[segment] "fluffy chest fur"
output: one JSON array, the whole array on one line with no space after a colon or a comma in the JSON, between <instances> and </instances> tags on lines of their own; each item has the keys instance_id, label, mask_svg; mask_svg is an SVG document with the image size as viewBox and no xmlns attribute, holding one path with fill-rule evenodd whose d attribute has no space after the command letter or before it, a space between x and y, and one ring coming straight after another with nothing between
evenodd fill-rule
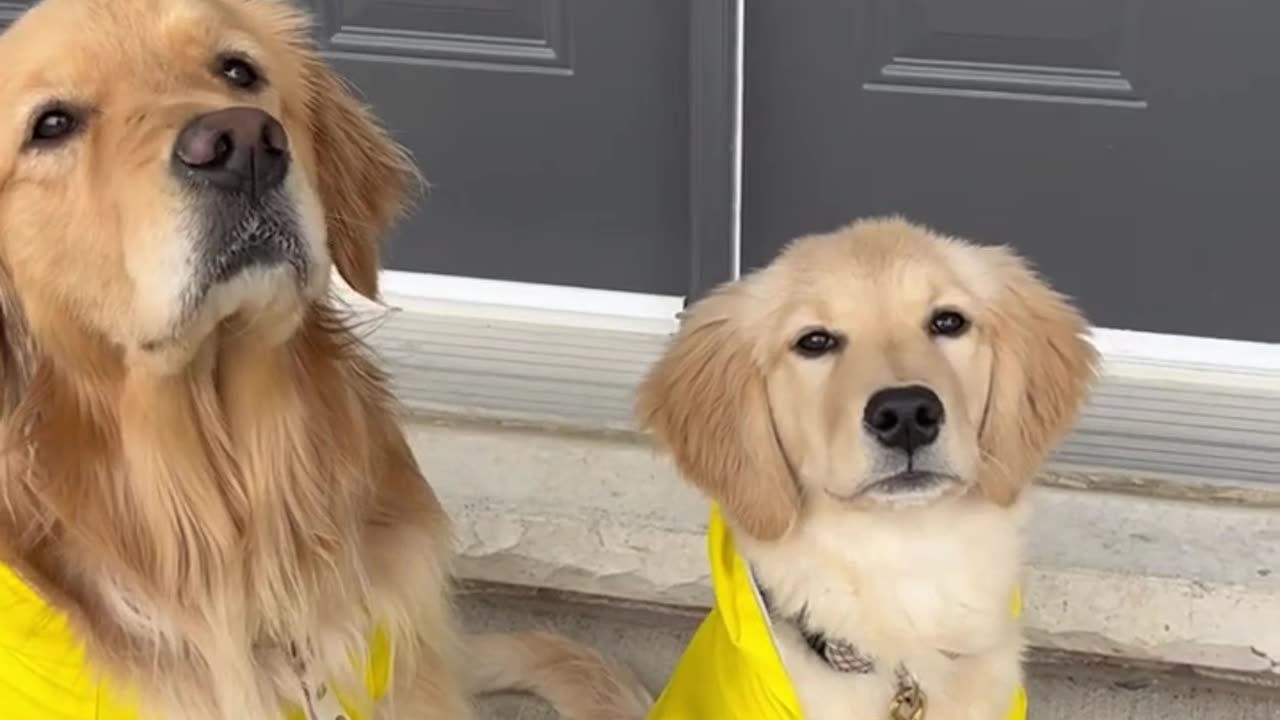
<instances>
[{"instance_id":1,"label":"fluffy chest fur","mask_svg":"<svg viewBox=\"0 0 1280 720\"><path fill-rule=\"evenodd\" d=\"M22 426L26 469L5 474L4 557L59 611L66 614L95 674L104 673L110 685L135 689L143 706L165 718L279 720L283 706L300 704L302 691L292 650L300 650L312 678L322 678L357 701L364 692L364 661L377 631L385 632L397 654L397 670L408 670L423 647L447 653L448 636L420 642L421 628L449 628L445 601L448 528L443 512L420 474L398 427L380 376L321 308L295 340L265 351L226 340L188 373L166 376L126 373L106 389L65 380L50 363L37 372L30 391L36 411Z\"/></svg>"},{"instance_id":2,"label":"fluffy chest fur","mask_svg":"<svg viewBox=\"0 0 1280 720\"><path fill-rule=\"evenodd\" d=\"M1004 509L985 503L962 500L932 507L888 512L854 513L818 503L789 536L773 544L743 539L741 551L770 597L780 654L809 720L882 720L897 687L895 668L901 663L913 674L929 699L929 720L995 720L1001 718L1021 678L1019 664L1022 643L1017 621L1009 609L1020 563L1018 509ZM849 643L876 660L875 673L862 675L834 671L810 648L794 623L803 614L807 629Z\"/></svg>"}]
</instances>

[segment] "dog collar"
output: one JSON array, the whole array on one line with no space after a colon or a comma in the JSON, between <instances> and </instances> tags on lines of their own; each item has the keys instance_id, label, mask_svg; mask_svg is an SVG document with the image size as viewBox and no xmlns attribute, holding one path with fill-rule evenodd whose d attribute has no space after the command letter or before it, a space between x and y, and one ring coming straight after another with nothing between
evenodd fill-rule
<instances>
[{"instance_id":1,"label":"dog collar","mask_svg":"<svg viewBox=\"0 0 1280 720\"><path fill-rule=\"evenodd\" d=\"M779 618L796 628L812 651L829 667L836 672L860 675L871 675L876 670L876 659L850 642L831 638L825 634L812 629L806 621L806 613L803 608L796 616ZM889 708L889 720L924 720L926 706L926 696L919 683L903 663L895 668L896 691ZM752 578L766 615L773 616L775 607L770 603L768 592L755 581L753 571ZM943 651L944 656L954 660L959 655Z\"/></svg>"},{"instance_id":2,"label":"dog collar","mask_svg":"<svg viewBox=\"0 0 1280 720\"><path fill-rule=\"evenodd\" d=\"M797 616L780 619L794 626L802 636L808 646L832 669L843 673L862 674L872 674L875 670L875 659L847 641L832 638L821 632L812 629L806 621L806 613L802 610ZM770 602L767 591L757 584L757 588L765 611L769 616L774 616L774 607ZM958 659L962 655L951 651L939 650L940 654L950 660Z\"/></svg>"},{"instance_id":3,"label":"dog collar","mask_svg":"<svg viewBox=\"0 0 1280 720\"><path fill-rule=\"evenodd\" d=\"M851 643L831 638L819 631L813 630L806 621L806 613L803 608L797 615L790 617L779 617L779 619L795 627L810 648L832 669L842 673L861 674L870 674L875 671L876 663L873 657L863 652ZM772 617L777 617L775 608L766 589L756 583L757 588L765 613Z\"/></svg>"}]
</instances>

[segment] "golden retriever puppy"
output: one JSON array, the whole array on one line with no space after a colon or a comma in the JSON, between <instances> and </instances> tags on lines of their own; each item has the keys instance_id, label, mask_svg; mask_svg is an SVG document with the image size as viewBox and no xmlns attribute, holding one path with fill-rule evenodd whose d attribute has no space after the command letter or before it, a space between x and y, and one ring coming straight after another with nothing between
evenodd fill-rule
<instances>
[{"instance_id":1,"label":"golden retriever puppy","mask_svg":"<svg viewBox=\"0 0 1280 720\"><path fill-rule=\"evenodd\" d=\"M640 388L637 412L682 470L716 504L713 533L722 514L729 536L736 555L716 556L717 608L699 631L652 718L805 718L809 720L992 720L1022 716L1020 656L1024 648L1015 611L1025 491L1041 461L1071 427L1094 379L1097 359L1081 316L1007 248L974 246L892 217L857 222L833 233L796 240L769 266L723 287L691 307L673 344ZM752 685L734 673L753 674L755 684L791 684L716 698L715 685ZM714 656L721 680L694 677ZM771 648L748 647L755 626ZM750 587L734 598L734 581ZM772 682L769 660L781 664Z\"/></svg>"},{"instance_id":2,"label":"golden retriever puppy","mask_svg":"<svg viewBox=\"0 0 1280 720\"><path fill-rule=\"evenodd\" d=\"M458 641L448 601L449 524L399 429L386 379L349 328L330 293L331 266L366 297L378 293L378 245L413 181L412 165L311 47L307 20L286 0L47 0L0 35L0 438L0 705L6 718L218 720L465 719L471 693L511 685L542 692L566 714L581 720L639 715L642 701L622 674L586 649L551 634L495 635Z\"/></svg>"}]
</instances>

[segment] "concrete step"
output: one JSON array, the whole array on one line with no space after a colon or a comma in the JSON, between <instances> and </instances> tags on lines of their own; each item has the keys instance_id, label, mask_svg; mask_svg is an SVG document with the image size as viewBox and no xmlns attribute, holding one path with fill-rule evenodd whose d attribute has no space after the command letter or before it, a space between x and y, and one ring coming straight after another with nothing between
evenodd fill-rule
<instances>
[{"instance_id":1,"label":"concrete step","mask_svg":"<svg viewBox=\"0 0 1280 720\"><path fill-rule=\"evenodd\" d=\"M1172 675L1166 672L1116 666L1088 666L1075 662L1066 665L1033 661L1029 666L1028 690L1031 700L1030 720L1277 720L1280 716L1280 691ZM655 694L660 689L700 618L694 613L677 609L659 609L614 603L584 602L532 592L502 592L490 587L464 593L460 604L465 624L473 630L548 629L559 631L606 652L629 665ZM554 720L555 716L540 700L517 696L499 696L483 700L481 720Z\"/></svg>"},{"instance_id":2,"label":"concrete step","mask_svg":"<svg viewBox=\"0 0 1280 720\"><path fill-rule=\"evenodd\" d=\"M1024 574L1024 626L1032 648L1039 652L1099 656L1132 663L1156 663L1205 675L1280 686L1280 504L1207 503L1041 486L1033 497L1035 517L1028 530L1028 565ZM408 435L423 467L456 523L460 554L454 567L463 580L508 584L651 605L676 606L701 614L711 601L705 542L706 504L663 457L631 438L439 421L411 422Z\"/></svg>"}]
</instances>

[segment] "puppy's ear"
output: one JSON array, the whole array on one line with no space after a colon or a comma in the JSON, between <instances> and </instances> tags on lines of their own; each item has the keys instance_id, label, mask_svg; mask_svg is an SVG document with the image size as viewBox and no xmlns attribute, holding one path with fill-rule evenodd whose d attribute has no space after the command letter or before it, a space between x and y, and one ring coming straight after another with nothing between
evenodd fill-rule
<instances>
[{"instance_id":1,"label":"puppy's ear","mask_svg":"<svg viewBox=\"0 0 1280 720\"><path fill-rule=\"evenodd\" d=\"M329 247L335 265L346 282L354 289L369 299L377 298L381 240L405 204L409 190L420 185L420 179L406 151L394 142L347 85L312 48L308 48L304 56L308 124L315 153L318 191L325 210Z\"/></svg>"},{"instance_id":2,"label":"puppy's ear","mask_svg":"<svg viewBox=\"0 0 1280 720\"><path fill-rule=\"evenodd\" d=\"M1088 326L1082 315L1066 298L1048 286L1021 258L1007 248L990 247L979 250L987 254L1001 286L994 301L991 340L994 356L988 402L979 438L984 461L979 486L992 501L1002 505L1011 504L1032 480L1040 465L1072 428L1099 372L1099 355L1087 338Z\"/></svg>"},{"instance_id":3,"label":"puppy's ear","mask_svg":"<svg viewBox=\"0 0 1280 720\"><path fill-rule=\"evenodd\" d=\"M774 430L762 370L758 367L744 330L731 319L736 290L731 286L699 302L690 309L673 343L640 386L636 410L640 424L654 433L660 445L670 450L680 471L721 507L729 519L741 530L761 540L775 540L785 535L800 512L798 491Z\"/></svg>"}]
</instances>

